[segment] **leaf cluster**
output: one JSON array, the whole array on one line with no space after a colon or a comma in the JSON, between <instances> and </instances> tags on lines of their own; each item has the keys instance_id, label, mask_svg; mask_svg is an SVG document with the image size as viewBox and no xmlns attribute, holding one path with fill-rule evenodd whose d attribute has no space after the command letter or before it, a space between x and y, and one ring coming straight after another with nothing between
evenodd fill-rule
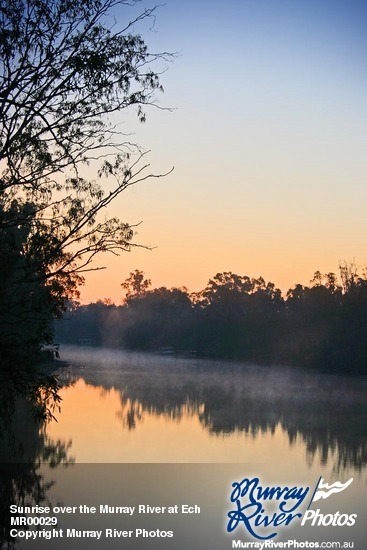
<instances>
[{"instance_id":1,"label":"leaf cluster","mask_svg":"<svg viewBox=\"0 0 367 550\"><path fill-rule=\"evenodd\" d=\"M78 165L106 153L112 145L116 148L123 147L124 143L108 116L132 106L136 106L140 120L145 120L143 107L154 102L154 94L161 86L158 75L150 68L153 61L162 57L169 58L168 54L150 54L141 36L132 32L133 25L140 19L152 16L153 10L148 10L118 31L103 22L113 9L129 2L112 0L0 0L0 7L0 118L1 122L0 145L0 162L4 167L0 186L3 191L19 185L33 197L49 193L62 184L54 180L54 176L70 168L77 172Z\"/></svg>"},{"instance_id":2,"label":"leaf cluster","mask_svg":"<svg viewBox=\"0 0 367 550\"><path fill-rule=\"evenodd\" d=\"M4 330L0 342L0 356L10 356L12 347L23 339L27 346L51 339L50 319L61 315L69 301L78 299L78 286L84 282L83 273L94 268L91 263L100 252L118 253L132 249L135 225L108 215L109 205L127 188L145 179L158 176L151 174L143 152L122 133L116 121L117 114L126 109L134 108L140 121L145 121L145 107L155 104L156 92L162 90L159 73L152 68L155 61L172 59L168 53L150 53L143 39L134 29L144 20L155 17L155 8L145 10L129 19L125 19L131 9L133 13L138 0L0 0L0 250L4 261L0 273L4 284L0 292L0 327ZM93 177L86 177L86 168Z\"/></svg>"}]
</instances>

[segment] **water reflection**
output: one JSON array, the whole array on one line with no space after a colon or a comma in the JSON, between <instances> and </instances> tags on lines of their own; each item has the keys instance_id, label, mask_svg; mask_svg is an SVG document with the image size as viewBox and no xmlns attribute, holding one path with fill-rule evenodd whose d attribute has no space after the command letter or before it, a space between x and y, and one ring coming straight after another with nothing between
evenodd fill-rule
<instances>
[{"instance_id":1,"label":"water reflection","mask_svg":"<svg viewBox=\"0 0 367 550\"><path fill-rule=\"evenodd\" d=\"M90 410L98 406L105 431L112 429L112 420L106 419L106 401L97 401L95 394L88 394L88 388L97 387L101 397L116 393L119 399L117 417L127 431L141 430L145 435L148 447L137 446L136 451L140 455L128 454L130 461L152 460L151 447L154 442L147 430L163 433L167 420L176 422L176 436L171 429L169 437L177 437L177 448L181 449L179 422L182 433L186 421L191 420L192 446L200 436L202 441L209 435L217 438L215 461L239 461L238 456L230 458L228 449L221 459L223 436L234 439L240 435L258 442L262 436L272 436L273 440L268 439L268 453L272 453L275 445L274 435L280 431L285 432L288 444L283 444L284 461L290 450L302 443L307 464L311 464L317 454L322 464L331 464L336 472L351 467L360 470L367 462L367 436L366 379L356 379L275 367L254 367L208 361L187 360L103 350L69 348L63 351L66 358L72 362L75 376L84 380L88 385L77 385L79 393L74 397L76 405ZM213 456L198 445L196 458L194 450L190 455L193 461L212 461ZM161 448L160 461L182 461L182 456L166 455ZM137 438L124 439L124 446L136 445ZM111 401L111 414L116 415L116 406ZM165 446L157 434L156 445ZM88 427L84 419L84 430L93 429ZM200 435L200 426L204 432Z\"/></svg>"},{"instance_id":2,"label":"water reflection","mask_svg":"<svg viewBox=\"0 0 367 550\"><path fill-rule=\"evenodd\" d=\"M13 414L6 414L6 421L10 423L7 437L0 438L0 548L24 547L22 541L15 542L9 535L10 504L30 506L63 502L78 504L83 486L85 491L84 499L95 504L112 498L117 478L123 486L116 489L116 503L126 490L125 483L130 466L109 477L110 469L101 464L99 491L90 485L90 480L99 470L95 463L90 474L84 463L66 470L62 467L78 462L131 462L135 466L140 462L212 462L231 463L230 478L234 475L231 469L240 468L238 476L250 471L275 481L291 479L311 486L321 475L330 482L355 477L355 482L349 494L354 512L363 506L366 492L364 485L367 457L367 434L366 379L353 379L273 367L265 368L207 361L186 360L92 349L70 348L63 350L63 358L73 363L72 375L77 383L61 389L61 413L54 422L45 427L35 423L30 414L29 404L19 399L11 408ZM181 491L187 490L190 497L202 481L203 471L208 475L203 495L212 488L213 470L206 464L197 481L183 482ZM137 471L131 469L131 482L135 489ZM228 471L223 474L223 487L228 485ZM211 510L210 497L206 508Z\"/></svg>"},{"instance_id":3,"label":"water reflection","mask_svg":"<svg viewBox=\"0 0 367 550\"><path fill-rule=\"evenodd\" d=\"M10 549L15 547L16 542L10 535L10 505L29 506L43 504L49 504L49 493L55 482L51 478L46 479L42 471L42 465L47 464L52 470L61 465L65 467L75 462L71 452L71 441L53 440L46 433L44 424L35 418L32 413L33 403L9 391L9 387L3 387L2 392L0 422L2 429L0 433L0 547Z\"/></svg>"}]
</instances>

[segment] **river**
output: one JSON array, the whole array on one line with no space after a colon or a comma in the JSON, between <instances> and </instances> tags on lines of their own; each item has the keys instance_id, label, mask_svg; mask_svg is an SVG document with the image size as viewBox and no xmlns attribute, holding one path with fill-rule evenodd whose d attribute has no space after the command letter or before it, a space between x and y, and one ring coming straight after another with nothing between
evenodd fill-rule
<instances>
[{"instance_id":1,"label":"river","mask_svg":"<svg viewBox=\"0 0 367 550\"><path fill-rule=\"evenodd\" d=\"M70 347L62 347L62 356L72 367L62 374L75 382L61 391L62 402L57 421L48 425L47 434L52 439L71 441L70 451L77 462L177 462L212 463L267 462L268 458L283 468L320 468L332 472L361 472L366 468L367 442L366 380L311 372L306 370L275 366L263 367L216 361L178 358L94 348Z\"/></svg>"},{"instance_id":2,"label":"river","mask_svg":"<svg viewBox=\"0 0 367 550\"><path fill-rule=\"evenodd\" d=\"M173 529L175 546L166 541L146 539L144 548L230 548L231 539L255 540L241 527L234 536L226 532L231 484L246 479L258 479L262 486L308 487L308 500L302 503L304 514L311 505L310 497L319 482L350 484L346 490L327 500L311 504L332 519L337 512L344 522L355 513L358 520L353 527L328 525L300 527L299 523L277 531L277 540L326 541L356 541L355 548L366 539L367 464L367 379L333 375L286 367L246 365L237 363L134 353L108 349L61 346L61 356L71 366L61 369L61 410L55 413L56 419L40 431L19 413L16 424L23 437L22 448L28 452L28 459L2 473L2 497L4 533L8 532L9 504L26 502L60 504L79 510L79 506L140 506L196 506L201 509L200 517L136 513L131 519L109 514L60 514L57 527L84 529L132 529ZM122 540L101 536L104 541L80 541L77 537L52 539L52 549L76 548L121 548ZM18 539L16 546L23 550L50 549L48 540ZM142 541L130 539L128 548L141 548ZM258 531L268 535L273 526Z\"/></svg>"}]
</instances>

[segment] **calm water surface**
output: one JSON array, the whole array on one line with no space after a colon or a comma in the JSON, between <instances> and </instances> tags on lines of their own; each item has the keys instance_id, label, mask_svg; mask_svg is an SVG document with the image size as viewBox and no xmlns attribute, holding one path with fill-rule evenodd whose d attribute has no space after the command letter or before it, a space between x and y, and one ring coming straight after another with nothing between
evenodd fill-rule
<instances>
[{"instance_id":1,"label":"calm water surface","mask_svg":"<svg viewBox=\"0 0 367 550\"><path fill-rule=\"evenodd\" d=\"M74 381L73 385L62 390L62 412L57 417L58 422L49 425L47 435L50 440L63 441L69 444L69 454L77 462L145 462L270 463L283 471L311 469L323 470L330 474L361 475L365 474L367 454L367 421L366 398L367 380L313 373L292 368L246 366L232 363L176 358L92 348L62 347L62 357L72 365L63 376Z\"/></svg>"},{"instance_id":2,"label":"calm water surface","mask_svg":"<svg viewBox=\"0 0 367 550\"><path fill-rule=\"evenodd\" d=\"M353 481L347 490L319 504L323 513L358 514L358 520L352 530L347 527L299 527L299 523L279 534L279 539L355 541L355 548L364 548L366 537L367 463L367 414L366 399L367 379L341 377L288 368L248 366L230 363L158 356L92 348L62 347L62 358L72 365L62 370L62 380L72 383L61 390L61 409L56 421L41 430L32 420L24 402L17 407L13 420L14 438L7 445L0 441L0 450L3 464L0 470L0 543L9 541L9 506L14 503L65 505L69 506L130 505L145 503L153 505L184 503L199 504L202 510L200 517L189 521L180 516L134 516L129 520L109 514L87 515L64 514L60 519L60 527L93 529L138 527L151 528L173 526L176 539L175 548L210 548L217 550L230 547L230 540L225 529L231 484L246 477L259 477L264 484L315 488L321 475L327 483ZM49 550L50 542L46 539L30 541L20 538L15 545L16 550ZM66 543L69 550L99 549L98 542L69 538ZM103 540L107 548L121 548L121 539ZM52 548L64 550L66 538L52 540ZM21 460L6 466L14 451L21 450ZM162 548L158 539L155 545L149 540L149 548Z\"/></svg>"}]
</instances>

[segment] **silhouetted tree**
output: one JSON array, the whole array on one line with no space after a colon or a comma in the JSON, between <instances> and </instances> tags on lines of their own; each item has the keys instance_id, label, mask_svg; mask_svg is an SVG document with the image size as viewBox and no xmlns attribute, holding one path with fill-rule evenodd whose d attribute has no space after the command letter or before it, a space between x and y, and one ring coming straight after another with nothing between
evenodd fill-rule
<instances>
[{"instance_id":1,"label":"silhouetted tree","mask_svg":"<svg viewBox=\"0 0 367 550\"><path fill-rule=\"evenodd\" d=\"M150 289L150 280L139 270L133 271L123 285L128 292L128 298L123 306L118 307L101 303L79 307L70 327L71 341L88 329L92 335L92 326L99 343L142 350L155 350L162 346L173 347L177 350L195 350L202 356L229 358L269 364L280 363L354 374L366 372L367 358L367 276L349 267L342 272L340 281L336 274L316 271L308 287L298 284L289 289L284 300L279 289L272 282L266 282L262 277L252 278L228 272L216 274L202 291L189 295L186 288L166 288Z\"/></svg>"},{"instance_id":2,"label":"silhouetted tree","mask_svg":"<svg viewBox=\"0 0 367 550\"><path fill-rule=\"evenodd\" d=\"M231 272L217 273L208 283L205 289L196 297L197 348L205 354L214 355L225 357L265 360L270 352L272 346L280 312L283 304L280 290L275 288L273 283L266 283L262 277L257 279L246 276L240 276Z\"/></svg>"},{"instance_id":3,"label":"silhouetted tree","mask_svg":"<svg viewBox=\"0 0 367 550\"><path fill-rule=\"evenodd\" d=\"M165 346L169 346L179 349L186 349L190 340L188 334L191 321L192 305L186 288L171 288L162 287L138 294L128 302L128 308L123 315L124 323L124 342L127 347L135 349L155 350Z\"/></svg>"},{"instance_id":4,"label":"silhouetted tree","mask_svg":"<svg viewBox=\"0 0 367 550\"><path fill-rule=\"evenodd\" d=\"M367 274L365 270L360 275L354 263L344 262L340 267L343 292L341 303L341 313L339 319L339 324L334 348L333 359L333 368L346 371L353 373L365 373L367 365L367 346L366 342L367 326Z\"/></svg>"},{"instance_id":5,"label":"silhouetted tree","mask_svg":"<svg viewBox=\"0 0 367 550\"><path fill-rule=\"evenodd\" d=\"M125 298L124 300L127 305L131 300L140 297L148 290L151 285L151 279L145 279L144 272L136 269L133 273L131 271L129 276L121 285L125 292Z\"/></svg>"},{"instance_id":6,"label":"silhouetted tree","mask_svg":"<svg viewBox=\"0 0 367 550\"><path fill-rule=\"evenodd\" d=\"M152 70L150 63L171 58L168 54L151 54L140 35L133 32L137 24L154 16L154 9L146 9L130 20L123 22L123 11L119 15L119 23L110 19L115 9L131 9L138 2L123 0L0 0L0 208L0 242L7 265L2 268L6 283L2 291L0 311L0 325L7 326L13 315L36 324L39 319L37 339L49 337L49 315L61 315L68 300L75 298L77 286L83 281L83 272L93 268L90 264L99 252L119 253L133 247L134 226L106 214L106 208L123 190L151 176L139 147L129 142L113 121L112 114L134 107L141 122L145 120L144 106L153 104L156 91L162 90L158 72ZM95 179L89 180L82 175L82 168L88 165L94 169ZM31 341L23 330L25 345ZM108 191L103 189L108 178Z\"/></svg>"}]
</instances>

